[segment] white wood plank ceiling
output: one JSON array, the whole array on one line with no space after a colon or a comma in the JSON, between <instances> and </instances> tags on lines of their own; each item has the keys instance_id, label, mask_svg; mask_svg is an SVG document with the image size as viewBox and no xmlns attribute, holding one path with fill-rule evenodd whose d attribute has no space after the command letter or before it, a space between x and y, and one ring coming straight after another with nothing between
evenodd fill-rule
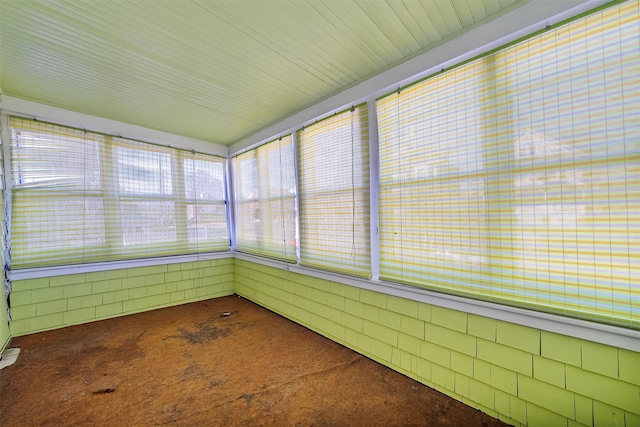
<instances>
[{"instance_id":1,"label":"white wood plank ceiling","mask_svg":"<svg viewBox=\"0 0 640 427\"><path fill-rule=\"evenodd\" d=\"M168 0L164 1L84 0L58 1L0 0L0 89L6 95L228 146L296 112L429 50L435 46L522 4L528 0L318 0L268 1Z\"/></svg>"}]
</instances>

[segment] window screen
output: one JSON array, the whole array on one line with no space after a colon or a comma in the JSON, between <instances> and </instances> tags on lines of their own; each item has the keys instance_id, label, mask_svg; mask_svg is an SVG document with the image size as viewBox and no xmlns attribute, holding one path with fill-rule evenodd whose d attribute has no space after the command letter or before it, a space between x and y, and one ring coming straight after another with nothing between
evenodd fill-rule
<instances>
[{"instance_id":1,"label":"window screen","mask_svg":"<svg viewBox=\"0 0 640 427\"><path fill-rule=\"evenodd\" d=\"M294 152L291 134L236 156L232 158L236 228L236 249L240 251L292 262L297 261L296 246L296 206Z\"/></svg>"},{"instance_id":2,"label":"window screen","mask_svg":"<svg viewBox=\"0 0 640 427\"><path fill-rule=\"evenodd\" d=\"M384 279L428 287L442 291L617 324L638 326L640 322L640 185L640 55L638 2L627 2L579 19L429 79L378 100L380 153L380 276Z\"/></svg>"},{"instance_id":3,"label":"window screen","mask_svg":"<svg viewBox=\"0 0 640 427\"><path fill-rule=\"evenodd\" d=\"M369 173L368 122L366 106L364 104L325 119L298 131L299 148L298 153L300 221L300 264L363 277L370 277L369 220Z\"/></svg>"},{"instance_id":4,"label":"window screen","mask_svg":"<svg viewBox=\"0 0 640 427\"><path fill-rule=\"evenodd\" d=\"M12 200L11 260L13 268L21 268L191 253L229 249L224 192L224 159L26 119L11 117L10 122L11 132Z\"/></svg>"}]
</instances>

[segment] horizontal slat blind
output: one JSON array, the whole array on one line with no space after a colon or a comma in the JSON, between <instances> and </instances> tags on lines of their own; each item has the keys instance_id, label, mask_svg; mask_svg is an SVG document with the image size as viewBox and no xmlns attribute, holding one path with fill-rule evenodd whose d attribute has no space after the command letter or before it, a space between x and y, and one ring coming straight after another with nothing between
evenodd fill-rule
<instances>
[{"instance_id":1,"label":"horizontal slat blind","mask_svg":"<svg viewBox=\"0 0 640 427\"><path fill-rule=\"evenodd\" d=\"M300 221L300 264L363 277L370 277L369 223L370 219L369 192L368 116L365 103L325 119L298 131L298 162Z\"/></svg>"},{"instance_id":2,"label":"horizontal slat blind","mask_svg":"<svg viewBox=\"0 0 640 427\"><path fill-rule=\"evenodd\" d=\"M13 268L59 265L201 252L228 249L229 245L224 194L224 159L26 119L11 117L11 128L12 202L11 259Z\"/></svg>"},{"instance_id":3,"label":"horizontal slat blind","mask_svg":"<svg viewBox=\"0 0 640 427\"><path fill-rule=\"evenodd\" d=\"M635 327L640 326L640 55L638 2L627 2L575 21L426 80L378 101L380 152L380 277L473 297Z\"/></svg>"},{"instance_id":4,"label":"horizontal slat blind","mask_svg":"<svg viewBox=\"0 0 640 427\"><path fill-rule=\"evenodd\" d=\"M288 135L236 156L232 159L236 228L236 249L240 251L292 262L297 261L295 231L296 227L294 150L291 135Z\"/></svg>"}]
</instances>

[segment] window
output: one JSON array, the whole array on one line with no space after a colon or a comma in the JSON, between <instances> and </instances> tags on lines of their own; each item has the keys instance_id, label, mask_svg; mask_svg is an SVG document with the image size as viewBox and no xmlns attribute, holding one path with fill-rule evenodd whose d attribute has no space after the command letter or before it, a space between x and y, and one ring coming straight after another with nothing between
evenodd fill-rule
<instances>
[{"instance_id":1,"label":"window","mask_svg":"<svg viewBox=\"0 0 640 427\"><path fill-rule=\"evenodd\" d=\"M294 155L292 137L288 135L236 156L232 159L236 224L236 249L240 251L293 262L297 261L296 246L296 206Z\"/></svg>"},{"instance_id":2,"label":"window","mask_svg":"<svg viewBox=\"0 0 640 427\"><path fill-rule=\"evenodd\" d=\"M12 211L11 256L13 268L58 265L223 250L229 247L224 192L224 159L26 119L11 117L10 122L12 133Z\"/></svg>"},{"instance_id":3,"label":"window","mask_svg":"<svg viewBox=\"0 0 640 427\"><path fill-rule=\"evenodd\" d=\"M378 100L380 153L380 278L503 303L627 326L640 325L640 238L640 109L640 72L638 2L627 2L548 31Z\"/></svg>"},{"instance_id":4,"label":"window","mask_svg":"<svg viewBox=\"0 0 640 427\"><path fill-rule=\"evenodd\" d=\"M300 264L363 277L371 276L369 240L369 175L368 120L366 105L363 104L325 119L298 131L299 148L298 153L300 213Z\"/></svg>"}]
</instances>

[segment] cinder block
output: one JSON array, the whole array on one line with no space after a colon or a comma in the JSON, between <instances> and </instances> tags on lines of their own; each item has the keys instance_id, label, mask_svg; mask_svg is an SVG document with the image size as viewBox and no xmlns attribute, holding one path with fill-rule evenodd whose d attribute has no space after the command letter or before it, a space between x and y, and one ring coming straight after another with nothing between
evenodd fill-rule
<instances>
[{"instance_id":1,"label":"cinder block","mask_svg":"<svg viewBox=\"0 0 640 427\"><path fill-rule=\"evenodd\" d=\"M421 348L421 340L413 336L402 333L398 333L398 348L408 352L415 355L420 356Z\"/></svg>"},{"instance_id":2,"label":"cinder block","mask_svg":"<svg viewBox=\"0 0 640 427\"><path fill-rule=\"evenodd\" d=\"M640 385L640 353L622 349L618 349L619 357L619 378L622 380L635 385Z\"/></svg>"},{"instance_id":3,"label":"cinder block","mask_svg":"<svg viewBox=\"0 0 640 427\"><path fill-rule=\"evenodd\" d=\"M360 301L366 305L372 305L381 308L386 308L387 295L380 293L363 289L360 289Z\"/></svg>"},{"instance_id":4,"label":"cinder block","mask_svg":"<svg viewBox=\"0 0 640 427\"><path fill-rule=\"evenodd\" d=\"M581 366L581 340L563 335L542 331L541 334L541 355L546 358L551 359L571 365L579 367Z\"/></svg>"},{"instance_id":5,"label":"cinder block","mask_svg":"<svg viewBox=\"0 0 640 427\"><path fill-rule=\"evenodd\" d=\"M582 350L582 368L603 375L614 378L618 378L618 349L613 347L588 341L581 341Z\"/></svg>"},{"instance_id":6,"label":"cinder block","mask_svg":"<svg viewBox=\"0 0 640 427\"><path fill-rule=\"evenodd\" d=\"M414 318L417 318L418 314L418 302L407 299L394 296L387 296L387 309L388 309L397 313Z\"/></svg>"},{"instance_id":7,"label":"cinder block","mask_svg":"<svg viewBox=\"0 0 640 427\"><path fill-rule=\"evenodd\" d=\"M95 319L95 307L82 308L82 309L67 311L63 313L63 325L69 325L83 323Z\"/></svg>"},{"instance_id":8,"label":"cinder block","mask_svg":"<svg viewBox=\"0 0 640 427\"><path fill-rule=\"evenodd\" d=\"M88 295L92 293L92 283L81 283L77 284L67 285L63 287L63 294L64 298L70 298Z\"/></svg>"},{"instance_id":9,"label":"cinder block","mask_svg":"<svg viewBox=\"0 0 640 427\"><path fill-rule=\"evenodd\" d=\"M534 354L540 355L540 330L511 323L500 321L497 322L496 337L496 342Z\"/></svg>"},{"instance_id":10,"label":"cinder block","mask_svg":"<svg viewBox=\"0 0 640 427\"><path fill-rule=\"evenodd\" d=\"M450 352L451 369L458 373L460 373L470 378L473 378L474 366L474 359L468 355L464 354L454 351Z\"/></svg>"},{"instance_id":11,"label":"cinder block","mask_svg":"<svg viewBox=\"0 0 640 427\"><path fill-rule=\"evenodd\" d=\"M400 330L405 333L413 336L420 339L424 339L425 333L425 322L422 320L404 315L402 315L401 318Z\"/></svg>"},{"instance_id":12,"label":"cinder block","mask_svg":"<svg viewBox=\"0 0 640 427\"><path fill-rule=\"evenodd\" d=\"M36 290L29 291L31 295L30 303L37 303L56 300L63 299L64 297L64 287L57 287L53 288L44 288ZM12 303L16 303L15 302L17 295L12 294Z\"/></svg>"},{"instance_id":13,"label":"cinder block","mask_svg":"<svg viewBox=\"0 0 640 427\"><path fill-rule=\"evenodd\" d=\"M21 280L17 280L12 282L12 288L16 291L23 291L39 289L49 287L49 277L44 277L42 278L38 278Z\"/></svg>"},{"instance_id":14,"label":"cinder block","mask_svg":"<svg viewBox=\"0 0 640 427\"><path fill-rule=\"evenodd\" d=\"M114 316L118 315L122 313L122 302L115 302L117 303L108 304L96 307L96 318L105 318Z\"/></svg>"},{"instance_id":15,"label":"cinder block","mask_svg":"<svg viewBox=\"0 0 640 427\"><path fill-rule=\"evenodd\" d=\"M431 306L431 323L461 332L466 334L467 322L467 313L438 306Z\"/></svg>"},{"instance_id":16,"label":"cinder block","mask_svg":"<svg viewBox=\"0 0 640 427\"><path fill-rule=\"evenodd\" d=\"M574 398L574 393L548 384L520 374L518 378L518 386L517 391L520 398L524 400L535 404L568 418L574 418L575 411Z\"/></svg>"},{"instance_id":17,"label":"cinder block","mask_svg":"<svg viewBox=\"0 0 640 427\"><path fill-rule=\"evenodd\" d=\"M567 427L567 418L563 416L538 406L529 402L527 404L527 422L528 427Z\"/></svg>"},{"instance_id":18,"label":"cinder block","mask_svg":"<svg viewBox=\"0 0 640 427\"><path fill-rule=\"evenodd\" d=\"M425 341L421 341L421 351L420 356L425 359L431 362L450 369L451 350L432 343Z\"/></svg>"},{"instance_id":19,"label":"cinder block","mask_svg":"<svg viewBox=\"0 0 640 427\"><path fill-rule=\"evenodd\" d=\"M84 283L86 282L86 277L84 273L75 274L56 276L51 276L49 279L49 286L51 287L64 286L73 284Z\"/></svg>"},{"instance_id":20,"label":"cinder block","mask_svg":"<svg viewBox=\"0 0 640 427\"><path fill-rule=\"evenodd\" d=\"M50 301L42 303L36 304L36 310L37 316L48 315L48 314L57 313L63 312L67 310L67 300L63 299L64 300L60 300Z\"/></svg>"},{"instance_id":21,"label":"cinder block","mask_svg":"<svg viewBox=\"0 0 640 427\"><path fill-rule=\"evenodd\" d=\"M566 389L593 399L625 410L634 413L640 412L640 386L630 384L568 365L565 370L566 374Z\"/></svg>"},{"instance_id":22,"label":"cinder block","mask_svg":"<svg viewBox=\"0 0 640 427\"><path fill-rule=\"evenodd\" d=\"M478 337L482 338L489 341L496 341L497 321L486 317L469 314L467 316L467 330L469 334Z\"/></svg>"},{"instance_id":23,"label":"cinder block","mask_svg":"<svg viewBox=\"0 0 640 427\"><path fill-rule=\"evenodd\" d=\"M631 424L625 423L625 411L619 408L596 401L594 401L593 410L593 426L596 427L623 426L628 426Z\"/></svg>"},{"instance_id":24,"label":"cinder block","mask_svg":"<svg viewBox=\"0 0 640 427\"><path fill-rule=\"evenodd\" d=\"M452 330L436 325L429 323L425 323L425 340L429 341L452 350L472 356L476 356L476 337L463 333Z\"/></svg>"},{"instance_id":25,"label":"cinder block","mask_svg":"<svg viewBox=\"0 0 640 427\"><path fill-rule=\"evenodd\" d=\"M528 376L532 376L533 364L532 360L533 356L529 353L506 346L477 338L477 357L492 364L497 365L510 370L524 374Z\"/></svg>"},{"instance_id":26,"label":"cinder block","mask_svg":"<svg viewBox=\"0 0 640 427\"><path fill-rule=\"evenodd\" d=\"M591 425L593 421L593 399L583 396L579 394L575 394L575 420L585 425Z\"/></svg>"},{"instance_id":27,"label":"cinder block","mask_svg":"<svg viewBox=\"0 0 640 427\"><path fill-rule=\"evenodd\" d=\"M534 355L533 360L533 377L539 380L563 389L565 386L565 366L563 363L541 357L541 356Z\"/></svg>"}]
</instances>

